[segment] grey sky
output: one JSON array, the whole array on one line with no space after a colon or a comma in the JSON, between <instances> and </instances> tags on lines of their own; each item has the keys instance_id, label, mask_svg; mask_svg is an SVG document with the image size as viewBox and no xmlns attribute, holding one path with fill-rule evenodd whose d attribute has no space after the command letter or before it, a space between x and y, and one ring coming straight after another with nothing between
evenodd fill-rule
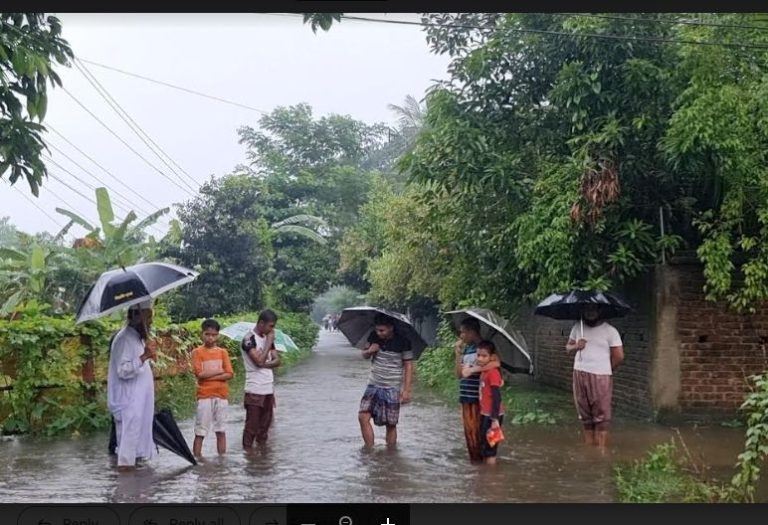
<instances>
[{"instance_id":1,"label":"grey sky","mask_svg":"<svg viewBox=\"0 0 768 525\"><path fill-rule=\"evenodd\" d=\"M408 93L421 98L434 79L446 77L447 57L430 54L421 28L344 20L327 32L314 33L299 17L257 14L59 14L67 38L76 56L251 106L268 112L277 106L308 102L316 114L341 113L367 122L394 121L387 103L401 103ZM256 125L260 113L214 101L87 64L88 69L138 124L197 182L226 174L245 159L243 146L238 144L236 130L241 125ZM50 90L49 111L45 121L117 177L159 208L187 198L188 194L166 180L116 139L61 89ZM76 68L58 68L65 88L144 157L174 179L168 168L152 153L104 101ZM124 195L140 217L155 209L116 182L51 131L46 139L99 178L101 184L52 148L51 158L91 186L105 185ZM13 223L24 232L57 231L60 227L38 210L4 179L0 186L1 216L10 216ZM55 207L67 207L97 222L96 206L49 177L35 202L63 225L67 219L53 211ZM93 191L57 166L49 163L49 172L92 199ZM375 14L377 18L418 20L415 14ZM24 180L15 185L33 200ZM119 196L115 212L121 218L126 212L118 206Z\"/></svg>"}]
</instances>

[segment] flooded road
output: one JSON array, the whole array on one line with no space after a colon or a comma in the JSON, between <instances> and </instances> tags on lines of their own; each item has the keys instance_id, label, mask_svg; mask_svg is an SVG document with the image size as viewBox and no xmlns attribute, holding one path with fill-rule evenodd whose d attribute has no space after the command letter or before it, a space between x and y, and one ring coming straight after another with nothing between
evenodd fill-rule
<instances>
[{"instance_id":1,"label":"flooded road","mask_svg":"<svg viewBox=\"0 0 768 525\"><path fill-rule=\"evenodd\" d=\"M323 332L314 354L277 379L275 423L268 451L246 455L240 445L245 412L240 404L230 406L227 456L216 457L214 437L206 438L203 462L195 468L163 448L152 463L133 473L117 475L106 452L108 436L104 433L73 439L35 439L26 437L0 440L0 502L234 502L282 502L286 503L339 502L359 503L390 502L614 502L613 463L641 458L653 444L668 442L676 433L670 428L641 423L616 422L613 448L607 457L581 444L577 421L558 426L504 427L507 440L501 447L497 468L470 465L467 461L458 407L416 386L413 403L402 407L397 450L386 450L383 429L376 428L376 448L370 452L363 451L357 418L358 404L366 384L369 363L347 345L342 334ZM743 444L743 430L716 427L680 429L693 456L700 456L711 466L710 475L728 476ZM178 423L191 446L193 435L193 420Z\"/></svg>"}]
</instances>

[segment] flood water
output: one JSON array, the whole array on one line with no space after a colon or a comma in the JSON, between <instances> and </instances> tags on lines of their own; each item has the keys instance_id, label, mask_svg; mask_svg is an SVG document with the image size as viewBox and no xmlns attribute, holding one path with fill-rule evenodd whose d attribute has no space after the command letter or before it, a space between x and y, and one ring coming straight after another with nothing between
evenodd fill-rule
<instances>
[{"instance_id":1,"label":"flood water","mask_svg":"<svg viewBox=\"0 0 768 525\"><path fill-rule=\"evenodd\" d=\"M501 445L497 467L472 466L467 461L458 407L416 385L413 403L402 407L397 450L386 450L383 429L377 428L376 448L370 452L363 451L356 411L366 383L369 363L350 347L340 333L322 332L319 344L311 356L277 379L275 423L267 451L245 455L240 445L245 412L240 404L230 405L227 455L216 457L214 436L207 437L203 452L206 458L196 467L162 448L157 459L135 472L118 475L106 451L108 434L102 433L71 439L7 438L0 442L0 502L196 502L273 502L296 503L331 502L367 503L380 502L615 502L612 468L616 462L640 459L655 444L669 441L675 434L674 429L645 423L616 421L612 448L607 456L582 445L577 421L557 426L505 426L506 441ZM716 426L679 429L691 453L711 466L710 476L728 478L743 443L743 430ZM178 423L191 447L193 420Z\"/></svg>"}]
</instances>

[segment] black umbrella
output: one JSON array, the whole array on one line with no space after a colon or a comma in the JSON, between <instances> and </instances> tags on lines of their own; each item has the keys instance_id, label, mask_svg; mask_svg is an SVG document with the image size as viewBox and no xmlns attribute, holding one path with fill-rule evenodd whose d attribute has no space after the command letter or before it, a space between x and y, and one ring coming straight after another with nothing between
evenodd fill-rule
<instances>
[{"instance_id":1,"label":"black umbrella","mask_svg":"<svg viewBox=\"0 0 768 525\"><path fill-rule=\"evenodd\" d=\"M532 360L522 333L514 329L511 322L488 309L474 308L452 311L444 313L452 322L454 329L458 330L463 320L471 317L477 319L480 324L480 336L484 339L492 341L499 355L502 368L511 373L518 373L533 374Z\"/></svg>"},{"instance_id":2,"label":"black umbrella","mask_svg":"<svg viewBox=\"0 0 768 525\"><path fill-rule=\"evenodd\" d=\"M598 318L603 319L622 317L631 311L631 307L622 299L616 295L608 292L601 292L585 290L576 290L563 294L552 294L541 302L535 310L534 314L561 320L581 320L581 337L584 333L583 322L583 311L587 305L597 306L598 312ZM582 357L579 351L578 355L579 361Z\"/></svg>"},{"instance_id":3,"label":"black umbrella","mask_svg":"<svg viewBox=\"0 0 768 525\"><path fill-rule=\"evenodd\" d=\"M77 312L76 324L108 315L114 312L148 300L156 297L170 290L193 281L199 273L183 267L167 263L149 262L109 271L102 274L88 292L82 302Z\"/></svg>"},{"instance_id":4,"label":"black umbrella","mask_svg":"<svg viewBox=\"0 0 768 525\"><path fill-rule=\"evenodd\" d=\"M597 307L600 320L622 317L629 313L632 309L624 300L615 294L608 292L601 292L586 290L576 290L563 294L556 293L549 296L537 305L534 314L561 320L582 320L584 308L588 305Z\"/></svg>"},{"instance_id":5,"label":"black umbrella","mask_svg":"<svg viewBox=\"0 0 768 525\"><path fill-rule=\"evenodd\" d=\"M383 314L394 320L395 332L409 340L415 359L419 357L427 344L410 322L406 316L400 313L387 310L382 308L363 306L348 308L343 310L338 322L338 328L347 338L353 346L364 350L369 334L375 329L374 320L378 314Z\"/></svg>"},{"instance_id":6,"label":"black umbrella","mask_svg":"<svg viewBox=\"0 0 768 525\"><path fill-rule=\"evenodd\" d=\"M194 465L198 464L189 448L170 411L164 408L154 416L153 423L153 440L157 446L161 446L190 461ZM113 417L111 426L108 449L110 455L116 455L117 444L116 429L115 423Z\"/></svg>"},{"instance_id":7,"label":"black umbrella","mask_svg":"<svg viewBox=\"0 0 768 525\"><path fill-rule=\"evenodd\" d=\"M155 414L153 422L153 439L156 445L161 446L189 461L194 465L198 465L171 413L168 409L164 409Z\"/></svg>"}]
</instances>

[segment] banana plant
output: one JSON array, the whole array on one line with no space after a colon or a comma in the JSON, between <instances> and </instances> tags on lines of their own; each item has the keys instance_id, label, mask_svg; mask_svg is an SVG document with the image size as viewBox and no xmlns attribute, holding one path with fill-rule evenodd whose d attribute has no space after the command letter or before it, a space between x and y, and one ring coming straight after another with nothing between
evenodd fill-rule
<instances>
[{"instance_id":1,"label":"banana plant","mask_svg":"<svg viewBox=\"0 0 768 525\"><path fill-rule=\"evenodd\" d=\"M45 291L46 279L49 267L47 260L52 253L38 244L33 244L27 252L20 249L10 248L0 248L0 282L6 283L0 291L0 316L7 316L25 302L42 297Z\"/></svg>"},{"instance_id":2,"label":"banana plant","mask_svg":"<svg viewBox=\"0 0 768 525\"><path fill-rule=\"evenodd\" d=\"M273 232L278 235L287 233L291 233L299 235L314 241L320 244L326 244L327 240L325 236L329 234L330 230L325 220L320 217L303 214L292 216L271 225Z\"/></svg>"},{"instance_id":3,"label":"banana plant","mask_svg":"<svg viewBox=\"0 0 768 525\"><path fill-rule=\"evenodd\" d=\"M86 248L88 255L102 270L116 266L125 266L138 262L145 253L147 246L144 230L153 224L162 216L170 212L168 207L158 210L135 224L131 224L139 218L134 211L130 211L124 219L118 223L116 219L108 192L105 188L96 188L97 209L101 226L94 226L77 213L56 207L57 212L67 217L70 221L59 234L59 237L75 224L85 229L88 233L85 238L77 240L74 246ZM154 238L149 236L149 244L155 242Z\"/></svg>"}]
</instances>

